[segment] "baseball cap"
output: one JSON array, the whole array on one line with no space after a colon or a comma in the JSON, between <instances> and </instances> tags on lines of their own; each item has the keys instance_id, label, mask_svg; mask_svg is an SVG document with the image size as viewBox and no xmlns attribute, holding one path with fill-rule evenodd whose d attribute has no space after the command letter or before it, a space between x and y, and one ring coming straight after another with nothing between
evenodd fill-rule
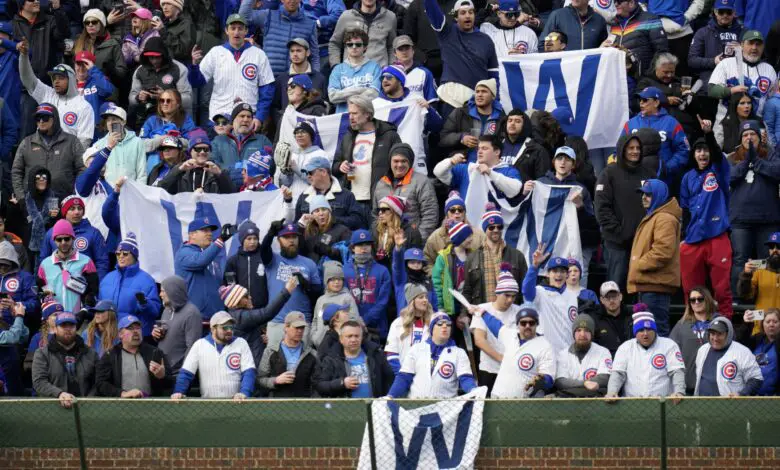
<instances>
[{"instance_id":1,"label":"baseball cap","mask_svg":"<svg viewBox=\"0 0 780 470\"><path fill-rule=\"evenodd\" d=\"M328 324L335 314L339 311L349 311L349 305L329 304L323 309L323 322Z\"/></svg>"},{"instance_id":2,"label":"baseball cap","mask_svg":"<svg viewBox=\"0 0 780 470\"><path fill-rule=\"evenodd\" d=\"M277 236L281 237L289 235L301 235L298 231L297 226L294 224L285 224L280 231Z\"/></svg>"},{"instance_id":3,"label":"baseball cap","mask_svg":"<svg viewBox=\"0 0 780 470\"><path fill-rule=\"evenodd\" d=\"M558 148L555 152L555 157L556 157L562 154L569 158L569 159L577 161L576 160L576 154L574 150L570 147L566 146L563 146Z\"/></svg>"},{"instance_id":4,"label":"baseball cap","mask_svg":"<svg viewBox=\"0 0 780 470\"><path fill-rule=\"evenodd\" d=\"M296 311L288 313L285 317L285 321L284 322L285 326L290 326L296 328L301 327L305 327L307 324L305 320L305 317L303 313Z\"/></svg>"},{"instance_id":5,"label":"baseball cap","mask_svg":"<svg viewBox=\"0 0 780 470\"><path fill-rule=\"evenodd\" d=\"M113 103L109 102L104 104L101 108L101 116L106 116L111 115L120 118L122 121L126 121L127 117L126 111L122 108Z\"/></svg>"},{"instance_id":6,"label":"baseball cap","mask_svg":"<svg viewBox=\"0 0 780 470\"><path fill-rule=\"evenodd\" d=\"M137 9L131 13L131 16L135 16L141 19L146 20L150 20L152 19L152 15L151 11L145 8L139 8Z\"/></svg>"},{"instance_id":7,"label":"baseball cap","mask_svg":"<svg viewBox=\"0 0 780 470\"><path fill-rule=\"evenodd\" d=\"M287 46L288 50L292 45L298 45L308 50L310 49L310 46L307 40L303 39L304 38L296 37L298 38L294 38L287 42Z\"/></svg>"},{"instance_id":8,"label":"baseball cap","mask_svg":"<svg viewBox=\"0 0 780 470\"><path fill-rule=\"evenodd\" d=\"M652 194L652 186L650 182L650 180L645 180L641 186L637 189L637 192L639 192L647 194Z\"/></svg>"},{"instance_id":9,"label":"baseball cap","mask_svg":"<svg viewBox=\"0 0 780 470\"><path fill-rule=\"evenodd\" d=\"M394 38L392 46L394 50L406 45L414 47L414 43L410 36L406 35L401 35Z\"/></svg>"},{"instance_id":10,"label":"baseball cap","mask_svg":"<svg viewBox=\"0 0 780 470\"><path fill-rule=\"evenodd\" d=\"M457 0L454 5L453 10L453 11L457 11L464 8L469 9L473 9L475 8L474 3L470 0Z\"/></svg>"},{"instance_id":11,"label":"baseball cap","mask_svg":"<svg viewBox=\"0 0 780 470\"><path fill-rule=\"evenodd\" d=\"M642 91L638 93L638 96L643 99L653 99L662 100L664 96L663 92L659 89L655 87L645 87Z\"/></svg>"},{"instance_id":12,"label":"baseball cap","mask_svg":"<svg viewBox=\"0 0 780 470\"><path fill-rule=\"evenodd\" d=\"M174 148L181 149L182 145L181 141L176 137L172 136L166 136L162 141L159 146L159 148Z\"/></svg>"},{"instance_id":13,"label":"baseball cap","mask_svg":"<svg viewBox=\"0 0 780 470\"><path fill-rule=\"evenodd\" d=\"M136 324L142 325L141 320L137 317L133 315L127 315L120 320L118 324L118 329L123 329L127 328L132 325L138 323Z\"/></svg>"},{"instance_id":14,"label":"baseball cap","mask_svg":"<svg viewBox=\"0 0 780 470\"><path fill-rule=\"evenodd\" d=\"M228 313L224 311L217 311L211 318L209 322L211 328L220 325L230 322L235 322L234 318Z\"/></svg>"},{"instance_id":15,"label":"baseball cap","mask_svg":"<svg viewBox=\"0 0 780 470\"><path fill-rule=\"evenodd\" d=\"M567 259L562 257L553 257L547 262L546 268L548 271L554 269L568 269L569 263Z\"/></svg>"},{"instance_id":16,"label":"baseball cap","mask_svg":"<svg viewBox=\"0 0 780 470\"><path fill-rule=\"evenodd\" d=\"M305 164L304 169L307 173L311 173L318 169L325 169L329 171L331 170L331 165L327 158L323 157L314 157Z\"/></svg>"},{"instance_id":17,"label":"baseball cap","mask_svg":"<svg viewBox=\"0 0 780 470\"><path fill-rule=\"evenodd\" d=\"M116 311L117 309L114 303L110 300L100 300L94 307L90 307L88 310L94 312Z\"/></svg>"},{"instance_id":18,"label":"baseball cap","mask_svg":"<svg viewBox=\"0 0 780 470\"><path fill-rule=\"evenodd\" d=\"M55 112L55 108L53 105L46 103L40 105L36 108L35 115L46 115L53 116Z\"/></svg>"},{"instance_id":19,"label":"baseball cap","mask_svg":"<svg viewBox=\"0 0 780 470\"><path fill-rule=\"evenodd\" d=\"M240 23L244 25L244 26L248 26L248 24L246 20L243 16L237 13L230 15L227 19L225 24L228 26L231 24L236 23Z\"/></svg>"},{"instance_id":20,"label":"baseball cap","mask_svg":"<svg viewBox=\"0 0 780 470\"><path fill-rule=\"evenodd\" d=\"M204 229L209 227L212 231L218 229L218 226L210 222L209 218L195 218L188 226L188 232L192 232Z\"/></svg>"},{"instance_id":21,"label":"baseball cap","mask_svg":"<svg viewBox=\"0 0 780 470\"><path fill-rule=\"evenodd\" d=\"M63 64L58 64L47 73L52 76L55 75L63 75L67 77L70 74L69 67Z\"/></svg>"},{"instance_id":22,"label":"baseball cap","mask_svg":"<svg viewBox=\"0 0 780 470\"><path fill-rule=\"evenodd\" d=\"M144 50L142 53L143 56L152 57L160 57L162 56L162 52L153 50Z\"/></svg>"},{"instance_id":23,"label":"baseball cap","mask_svg":"<svg viewBox=\"0 0 780 470\"><path fill-rule=\"evenodd\" d=\"M743 33L742 38L742 42L746 41L757 40L763 42L765 41L764 37L761 32L760 32L756 30L748 30Z\"/></svg>"},{"instance_id":24,"label":"baseball cap","mask_svg":"<svg viewBox=\"0 0 780 470\"><path fill-rule=\"evenodd\" d=\"M307 91L312 89L313 85L311 78L306 74L297 74L290 77L288 81L288 85L295 85L300 87Z\"/></svg>"},{"instance_id":25,"label":"baseball cap","mask_svg":"<svg viewBox=\"0 0 780 470\"><path fill-rule=\"evenodd\" d=\"M709 330L716 331L722 333L727 333L729 329L723 318L714 318L707 329Z\"/></svg>"},{"instance_id":26,"label":"baseball cap","mask_svg":"<svg viewBox=\"0 0 780 470\"><path fill-rule=\"evenodd\" d=\"M418 248L410 248L405 251L404 256L404 261L418 261L426 263L426 260L424 256L422 251Z\"/></svg>"},{"instance_id":27,"label":"baseball cap","mask_svg":"<svg viewBox=\"0 0 780 470\"><path fill-rule=\"evenodd\" d=\"M718 10L734 10L735 8L735 0L715 0L714 4L713 5L713 9Z\"/></svg>"},{"instance_id":28,"label":"baseball cap","mask_svg":"<svg viewBox=\"0 0 780 470\"><path fill-rule=\"evenodd\" d=\"M601 296L605 296L610 293L613 292L618 292L619 294L620 290L619 287L616 282L612 281L606 281L601 285L600 290L600 294Z\"/></svg>"},{"instance_id":29,"label":"baseball cap","mask_svg":"<svg viewBox=\"0 0 780 470\"><path fill-rule=\"evenodd\" d=\"M96 61L96 57L92 52L85 50L83 50L76 54L75 58L75 62L83 62L88 61L93 63L93 65Z\"/></svg>"},{"instance_id":30,"label":"baseball cap","mask_svg":"<svg viewBox=\"0 0 780 470\"><path fill-rule=\"evenodd\" d=\"M520 12L521 10L518 0L499 0L498 6L498 10L504 12Z\"/></svg>"},{"instance_id":31,"label":"baseball cap","mask_svg":"<svg viewBox=\"0 0 780 470\"><path fill-rule=\"evenodd\" d=\"M73 313L69 312L62 312L57 315L55 323L57 327L67 323L76 325L78 323L76 317Z\"/></svg>"},{"instance_id":32,"label":"baseball cap","mask_svg":"<svg viewBox=\"0 0 780 470\"><path fill-rule=\"evenodd\" d=\"M769 237L765 243L765 245L776 244L780 244L780 232L773 232Z\"/></svg>"},{"instance_id":33,"label":"baseball cap","mask_svg":"<svg viewBox=\"0 0 780 470\"><path fill-rule=\"evenodd\" d=\"M358 229L352 233L349 246L368 243L373 243L373 239L370 232L364 229Z\"/></svg>"}]
</instances>

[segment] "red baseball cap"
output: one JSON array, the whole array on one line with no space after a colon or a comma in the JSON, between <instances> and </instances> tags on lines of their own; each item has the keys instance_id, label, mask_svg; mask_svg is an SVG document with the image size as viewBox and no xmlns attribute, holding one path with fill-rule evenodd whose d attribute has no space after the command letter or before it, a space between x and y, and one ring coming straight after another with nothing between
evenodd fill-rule
<instances>
[{"instance_id":1,"label":"red baseball cap","mask_svg":"<svg viewBox=\"0 0 780 470\"><path fill-rule=\"evenodd\" d=\"M83 62L88 61L93 63L93 65L96 61L96 58L94 54L86 50L83 50L76 54L75 58L75 62Z\"/></svg>"}]
</instances>

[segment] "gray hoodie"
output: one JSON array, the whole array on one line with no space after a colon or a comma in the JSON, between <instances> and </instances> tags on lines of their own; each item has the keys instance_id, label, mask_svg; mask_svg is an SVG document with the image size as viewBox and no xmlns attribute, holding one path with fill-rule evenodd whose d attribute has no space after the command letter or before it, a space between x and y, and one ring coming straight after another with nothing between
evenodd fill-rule
<instances>
[{"instance_id":1,"label":"gray hoodie","mask_svg":"<svg viewBox=\"0 0 780 470\"><path fill-rule=\"evenodd\" d=\"M168 298L168 302L161 316L161 320L167 327L167 332L158 345L159 349L165 354L169 362L167 366L175 375L179 371L190 348L202 335L201 314L197 307L188 300L188 291L186 282L180 276L172 276L163 280L161 284Z\"/></svg>"},{"instance_id":2,"label":"gray hoodie","mask_svg":"<svg viewBox=\"0 0 780 470\"><path fill-rule=\"evenodd\" d=\"M346 287L342 287L341 291L335 293L328 290L327 284L330 279L339 277L344 279L343 269L341 263L334 261L327 261L323 267L323 282L325 286L325 291L323 295L318 298L314 308L310 335L311 343L315 348L319 346L328 328L323 321L323 311L326 306L331 304L344 305L349 305L350 315L351 319L359 319L359 312L355 301L353 297Z\"/></svg>"},{"instance_id":3,"label":"gray hoodie","mask_svg":"<svg viewBox=\"0 0 780 470\"><path fill-rule=\"evenodd\" d=\"M373 19L369 24L359 10L361 3L357 2L357 9L346 10L339 18L328 45L329 61L332 67L342 62L343 40L344 33L349 29L362 29L367 32L369 39L368 47L364 57L377 62L382 68L390 63L390 59L394 57L392 44L396 36L396 30L397 22L395 13L377 5L378 11Z\"/></svg>"}]
</instances>

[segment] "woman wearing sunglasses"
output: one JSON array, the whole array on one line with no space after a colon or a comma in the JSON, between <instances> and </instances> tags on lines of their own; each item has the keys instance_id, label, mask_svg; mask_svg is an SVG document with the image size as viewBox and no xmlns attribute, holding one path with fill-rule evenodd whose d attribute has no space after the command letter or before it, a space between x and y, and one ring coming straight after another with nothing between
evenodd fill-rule
<instances>
[{"instance_id":1,"label":"woman wearing sunglasses","mask_svg":"<svg viewBox=\"0 0 780 470\"><path fill-rule=\"evenodd\" d=\"M331 207L326 197L322 195L316 195L309 198L309 214L302 216L301 223L305 226L304 237L304 255L310 258L316 263L326 261L325 257L337 261L342 261L341 251L335 245L339 243L346 249L351 237L351 232L348 228L333 217Z\"/></svg>"},{"instance_id":2,"label":"woman wearing sunglasses","mask_svg":"<svg viewBox=\"0 0 780 470\"><path fill-rule=\"evenodd\" d=\"M424 253L427 262L424 268L429 276L439 251L444 249L448 246L450 242L446 225L450 220L457 222L462 222L466 221L466 213L465 202L458 191L452 190L449 194L444 205L444 216L440 227L435 230L425 242ZM475 247L483 246L485 238L485 233L477 226L473 226L473 243Z\"/></svg>"},{"instance_id":3,"label":"woman wearing sunglasses","mask_svg":"<svg viewBox=\"0 0 780 470\"><path fill-rule=\"evenodd\" d=\"M83 16L84 29L76 40L73 49L73 54L77 55L80 51L88 51L96 56L94 65L99 69L117 86L125 79L128 73L128 68L123 55L121 46L118 40L111 35L106 28L107 19L104 13L98 9L90 9Z\"/></svg>"},{"instance_id":4,"label":"woman wearing sunglasses","mask_svg":"<svg viewBox=\"0 0 780 470\"><path fill-rule=\"evenodd\" d=\"M705 286L697 286L690 291L683 316L671 331L670 338L677 343L682 353L686 372L686 394L693 395L696 383L696 372L695 363L697 352L700 346L707 344L708 340L707 332L710 322L714 317L719 315L718 307L710 291Z\"/></svg>"},{"instance_id":5,"label":"woman wearing sunglasses","mask_svg":"<svg viewBox=\"0 0 780 470\"><path fill-rule=\"evenodd\" d=\"M378 213L373 230L373 236L376 241L376 260L389 270L391 269L392 253L395 246L395 239L397 234L403 234L403 238L406 240L404 248L423 247L423 240L418 229L403 216L406 209L406 203L404 199L394 195L387 195L378 202Z\"/></svg>"},{"instance_id":6,"label":"woman wearing sunglasses","mask_svg":"<svg viewBox=\"0 0 780 470\"><path fill-rule=\"evenodd\" d=\"M223 170L211 160L212 146L207 136L199 134L190 141L189 148L189 159L172 168L158 185L171 194L177 194L181 192L192 192L220 194L227 194L236 192L235 187L227 170Z\"/></svg>"},{"instance_id":7,"label":"woman wearing sunglasses","mask_svg":"<svg viewBox=\"0 0 780 470\"><path fill-rule=\"evenodd\" d=\"M760 333L752 336L741 342L747 346L754 353L763 377L763 383L757 394L761 396L773 396L780 395L780 350L780 309L776 308L764 309L764 317L761 322ZM749 324L745 330L750 331Z\"/></svg>"},{"instance_id":8,"label":"woman wearing sunglasses","mask_svg":"<svg viewBox=\"0 0 780 470\"><path fill-rule=\"evenodd\" d=\"M194 130L196 126L191 117L184 109L180 92L175 88L167 88L158 95L156 113L149 117L143 124L140 134L146 144L147 158L147 174L160 162L161 155L157 152L157 148L167 135L176 135L187 139L190 132Z\"/></svg>"}]
</instances>

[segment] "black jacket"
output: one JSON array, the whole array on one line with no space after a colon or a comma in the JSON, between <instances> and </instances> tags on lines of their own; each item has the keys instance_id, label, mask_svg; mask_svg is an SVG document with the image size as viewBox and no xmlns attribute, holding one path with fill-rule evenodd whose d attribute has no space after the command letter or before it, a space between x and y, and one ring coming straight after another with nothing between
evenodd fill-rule
<instances>
[{"instance_id":1,"label":"black jacket","mask_svg":"<svg viewBox=\"0 0 780 470\"><path fill-rule=\"evenodd\" d=\"M248 252L240 248L238 252L227 260L224 270L225 276L228 273L234 273L235 277L234 282L248 289L249 293L252 298L253 304L264 306L268 303L268 292L265 274L265 270L259 267L262 263L259 247L253 252ZM223 281L223 286L229 283L226 277Z\"/></svg>"},{"instance_id":2,"label":"black jacket","mask_svg":"<svg viewBox=\"0 0 780 470\"><path fill-rule=\"evenodd\" d=\"M466 278L462 293L467 300L473 305L478 305L487 302L483 276L484 268L484 245L480 247L468 254L465 266ZM523 254L518 250L510 246L506 245L504 249L501 261L498 263L506 262L512 265L511 272L516 281L521 284L526 274L528 268ZM521 292L518 292L514 303L520 306L523 302L523 297ZM462 308L463 313L467 313L466 309Z\"/></svg>"},{"instance_id":3,"label":"black jacket","mask_svg":"<svg viewBox=\"0 0 780 470\"><path fill-rule=\"evenodd\" d=\"M302 249L301 254L311 259L316 263L319 263L320 259L325 256L336 261L342 261L341 254L337 248L333 248L333 245L339 242L345 242L348 244L352 233L350 229L337 221L334 223L325 234L318 234L305 237ZM328 235L330 239L326 244L323 240L323 235Z\"/></svg>"},{"instance_id":4,"label":"black jacket","mask_svg":"<svg viewBox=\"0 0 780 470\"><path fill-rule=\"evenodd\" d=\"M533 137L526 141L525 148L518 159L515 162L513 166L519 171L523 182L537 179L543 176L552 169L552 160L549 150Z\"/></svg>"},{"instance_id":5,"label":"black jacket","mask_svg":"<svg viewBox=\"0 0 780 470\"><path fill-rule=\"evenodd\" d=\"M592 341L608 349L613 357L621 344L629 339L633 338L633 311L631 307L624 304L621 305L621 309L619 315L615 317L607 313L603 305L597 305L592 302L585 302L580 308L578 313L584 313L589 315L593 318L595 325L595 329Z\"/></svg>"},{"instance_id":6,"label":"black jacket","mask_svg":"<svg viewBox=\"0 0 780 470\"><path fill-rule=\"evenodd\" d=\"M312 348L308 348L302 344L303 350L295 371L295 378L292 384L273 384L272 388L268 387L277 376L287 371L287 360L278 343L275 347L269 346L264 353L258 369L258 380L262 386L269 389L271 397L282 398L307 398L313 396L313 384L312 380L317 363L317 359Z\"/></svg>"},{"instance_id":7,"label":"black jacket","mask_svg":"<svg viewBox=\"0 0 780 470\"><path fill-rule=\"evenodd\" d=\"M170 170L158 186L164 189L169 193L173 195L183 192L194 192L195 189L202 188L205 193L222 194L229 194L237 191L231 180L228 170L222 170L218 177L200 168L184 171L180 170L180 164Z\"/></svg>"},{"instance_id":8,"label":"black jacket","mask_svg":"<svg viewBox=\"0 0 780 470\"><path fill-rule=\"evenodd\" d=\"M376 183L390 170L390 157L389 153L392 146L397 143L401 143L401 139L397 133L395 126L386 122L373 119L376 129L376 137L373 149L372 158L372 166L370 195L374 193ZM343 161L353 162L353 152L355 141L358 131L350 130L343 138L340 144L335 151L332 167L332 175L340 179L342 187L351 190L351 182L347 181L344 174L340 171L339 167Z\"/></svg>"},{"instance_id":9,"label":"black jacket","mask_svg":"<svg viewBox=\"0 0 780 470\"><path fill-rule=\"evenodd\" d=\"M70 37L69 21L63 7L48 14L41 11L34 24L30 24L25 18L18 14L13 19L13 39L18 42L26 38L29 43L31 64L36 76L42 81L47 84L51 83L47 72L59 63L59 58L64 49L64 40Z\"/></svg>"},{"instance_id":10,"label":"black jacket","mask_svg":"<svg viewBox=\"0 0 780 470\"><path fill-rule=\"evenodd\" d=\"M317 392L324 397L350 397L350 391L343 385L343 381L347 376L347 366L343 346L326 352L316 368L313 380ZM394 379L394 374L381 349L377 344L370 342L364 342L362 348L365 353L371 377L372 396L376 398L387 395Z\"/></svg>"},{"instance_id":11,"label":"black jacket","mask_svg":"<svg viewBox=\"0 0 780 470\"><path fill-rule=\"evenodd\" d=\"M115 397L120 397L123 390L122 383L122 343L116 345L101 358L96 367L96 387L98 396ZM139 351L149 376L153 396L164 396L168 394L173 385L173 378L168 367L168 362L165 358L164 353L159 349L146 343L141 343ZM166 375L161 379L157 379L148 369L151 361L166 365Z\"/></svg>"}]
</instances>

